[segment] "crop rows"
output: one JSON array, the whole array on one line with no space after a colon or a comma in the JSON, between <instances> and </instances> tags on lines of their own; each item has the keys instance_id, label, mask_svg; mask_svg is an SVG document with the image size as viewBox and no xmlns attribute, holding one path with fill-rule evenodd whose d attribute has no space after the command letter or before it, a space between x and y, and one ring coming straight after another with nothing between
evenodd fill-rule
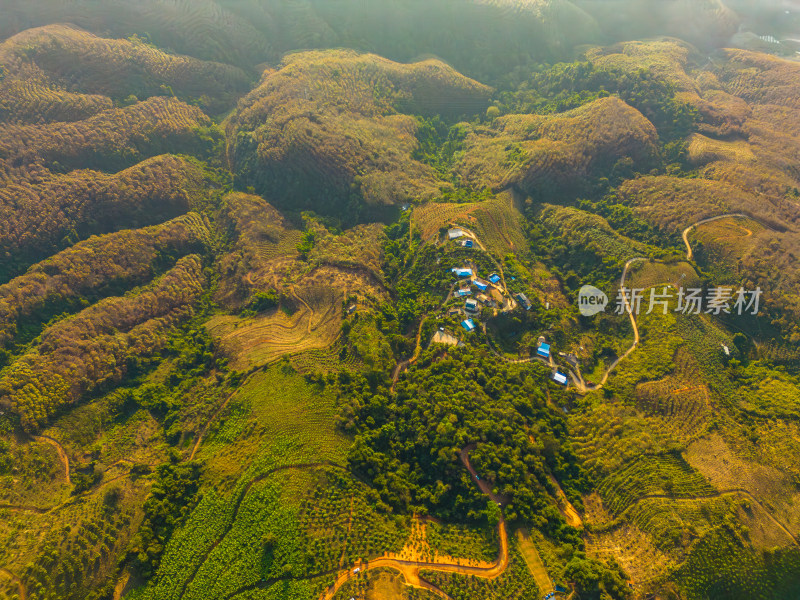
<instances>
[{"instance_id":1,"label":"crop rows","mask_svg":"<svg viewBox=\"0 0 800 600\"><path fill-rule=\"evenodd\" d=\"M674 431L681 438L690 439L696 436L704 430L707 424L710 412L709 392L706 386L693 384L671 377L662 380L640 384L636 388L637 405L648 414L662 416L665 422L665 427Z\"/></svg>"},{"instance_id":2,"label":"crop rows","mask_svg":"<svg viewBox=\"0 0 800 600\"><path fill-rule=\"evenodd\" d=\"M800 572L800 551L795 547L768 550L762 553L755 551L727 526L722 525L705 536L694 546L690 555L677 573L678 579L691 598L724 598L734 600L773 600L798 597L800 586L796 575Z\"/></svg>"},{"instance_id":3,"label":"crop rows","mask_svg":"<svg viewBox=\"0 0 800 600\"><path fill-rule=\"evenodd\" d=\"M638 585L659 579L674 569L675 559L655 546L651 537L634 525L624 523L607 531L588 534L586 540L587 553L602 560L613 558L622 566L625 571Z\"/></svg>"},{"instance_id":4,"label":"crop rows","mask_svg":"<svg viewBox=\"0 0 800 600\"><path fill-rule=\"evenodd\" d=\"M478 577L459 575L434 571L422 571L421 576L441 589L454 600L471 600L478 598L485 600L539 600L542 596L541 592L537 587L535 581L526 564L516 548L512 546L509 550L510 556L510 563L506 570L495 579L487 579Z\"/></svg>"},{"instance_id":5,"label":"crop rows","mask_svg":"<svg viewBox=\"0 0 800 600\"><path fill-rule=\"evenodd\" d=\"M648 495L661 495L671 497L690 497L714 494L715 490L700 474L692 469L680 456L673 454L664 454L652 456L646 456L636 460L628 466L606 478L600 486L599 491L607 508L614 514L619 514L635 503L638 499Z\"/></svg>"}]
</instances>

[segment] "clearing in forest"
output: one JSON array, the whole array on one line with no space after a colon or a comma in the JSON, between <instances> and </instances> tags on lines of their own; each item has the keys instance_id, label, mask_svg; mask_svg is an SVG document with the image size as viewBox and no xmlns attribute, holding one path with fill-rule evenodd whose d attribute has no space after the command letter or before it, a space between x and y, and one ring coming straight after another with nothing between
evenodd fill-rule
<instances>
[{"instance_id":1,"label":"clearing in forest","mask_svg":"<svg viewBox=\"0 0 800 600\"><path fill-rule=\"evenodd\" d=\"M555 591L552 580L548 574L545 566L530 536L530 533L525 529L518 529L516 535L520 551L533 577L538 588L543 595Z\"/></svg>"}]
</instances>

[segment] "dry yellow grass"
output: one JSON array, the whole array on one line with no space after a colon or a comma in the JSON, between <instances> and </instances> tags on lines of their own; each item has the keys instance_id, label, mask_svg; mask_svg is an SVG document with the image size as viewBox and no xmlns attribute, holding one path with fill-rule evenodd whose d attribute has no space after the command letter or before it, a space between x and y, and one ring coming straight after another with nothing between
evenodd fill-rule
<instances>
[{"instance_id":1,"label":"dry yellow grass","mask_svg":"<svg viewBox=\"0 0 800 600\"><path fill-rule=\"evenodd\" d=\"M230 357L232 368L243 370L271 363L283 356L309 350L325 348L333 344L339 332L342 317L341 312L342 292L332 287L313 286L293 294L298 302L297 310L290 315L280 308L267 315L244 318L227 315L218 315L209 320L207 327L212 336L219 339L224 353Z\"/></svg>"},{"instance_id":2,"label":"dry yellow grass","mask_svg":"<svg viewBox=\"0 0 800 600\"><path fill-rule=\"evenodd\" d=\"M524 218L518 207L518 202L513 192L505 191L485 201L468 203L449 203L427 202L415 208L412 215L413 224L420 232L424 240L435 239L441 227L456 225L467 227L473 231L487 250L501 256L509 252L524 255L528 253L528 247L522 227Z\"/></svg>"},{"instance_id":3,"label":"dry yellow grass","mask_svg":"<svg viewBox=\"0 0 800 600\"><path fill-rule=\"evenodd\" d=\"M683 454L687 462L707 478L719 491L743 489L762 504L778 522L796 536L800 529L800 492L787 474L771 466L754 462L737 456L721 436L716 432L691 444Z\"/></svg>"},{"instance_id":4,"label":"dry yellow grass","mask_svg":"<svg viewBox=\"0 0 800 600\"><path fill-rule=\"evenodd\" d=\"M606 97L567 112L549 115L507 115L496 119L491 126L477 126L465 138L465 152L454 168L463 179L477 187L487 187L498 190L514 186L532 195L539 195L577 189L582 179L599 170L610 167L620 158L631 157L637 165L646 165L654 154L657 137L655 127L638 111L616 97Z\"/></svg>"},{"instance_id":5,"label":"dry yellow grass","mask_svg":"<svg viewBox=\"0 0 800 600\"><path fill-rule=\"evenodd\" d=\"M698 134L693 134L689 139L688 155L691 162L696 165L701 165L720 160L726 160L740 162L756 161L756 157L748 143L742 140L730 141L717 140Z\"/></svg>"},{"instance_id":6,"label":"dry yellow grass","mask_svg":"<svg viewBox=\"0 0 800 600\"><path fill-rule=\"evenodd\" d=\"M657 581L676 566L675 561L656 547L648 535L633 525L625 523L608 531L600 533L587 533L585 538L587 555L602 560L615 559L629 576L636 587L642 586Z\"/></svg>"},{"instance_id":7,"label":"dry yellow grass","mask_svg":"<svg viewBox=\"0 0 800 600\"><path fill-rule=\"evenodd\" d=\"M438 233L439 228L457 222L474 225L474 219L471 215L482 203L463 203L465 204L428 202L413 209L412 219L414 226L419 229L424 240L429 240L435 237Z\"/></svg>"},{"instance_id":8,"label":"dry yellow grass","mask_svg":"<svg viewBox=\"0 0 800 600\"><path fill-rule=\"evenodd\" d=\"M700 279L693 266L684 261L672 264L667 264L660 262L643 262L631 269L627 281L632 288L648 289L655 286L670 285L677 287L693 287L700 283Z\"/></svg>"},{"instance_id":9,"label":"dry yellow grass","mask_svg":"<svg viewBox=\"0 0 800 600\"><path fill-rule=\"evenodd\" d=\"M540 555L533 542L529 532L525 529L518 529L516 535L519 549L538 588L541 595L543 595L554 591L554 586Z\"/></svg>"},{"instance_id":10,"label":"dry yellow grass","mask_svg":"<svg viewBox=\"0 0 800 600\"><path fill-rule=\"evenodd\" d=\"M712 245L719 246L723 253L733 257L738 258L749 251L760 242L758 234L766 230L762 225L750 219L733 217L731 218L721 219L700 225L694 231L695 238L705 245Z\"/></svg>"}]
</instances>

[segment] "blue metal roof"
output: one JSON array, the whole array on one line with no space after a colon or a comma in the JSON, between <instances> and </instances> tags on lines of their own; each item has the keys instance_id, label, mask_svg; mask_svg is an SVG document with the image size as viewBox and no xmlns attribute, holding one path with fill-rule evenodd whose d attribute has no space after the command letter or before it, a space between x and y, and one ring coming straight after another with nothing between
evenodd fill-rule
<instances>
[{"instance_id":1,"label":"blue metal roof","mask_svg":"<svg viewBox=\"0 0 800 600\"><path fill-rule=\"evenodd\" d=\"M468 320L464 320L461 324L464 329L468 332L472 332L475 328L474 320L470 319L466 319Z\"/></svg>"},{"instance_id":2,"label":"blue metal roof","mask_svg":"<svg viewBox=\"0 0 800 600\"><path fill-rule=\"evenodd\" d=\"M495 273L493 273L488 278L491 283L495 284L501 281L501 279L499 275Z\"/></svg>"}]
</instances>

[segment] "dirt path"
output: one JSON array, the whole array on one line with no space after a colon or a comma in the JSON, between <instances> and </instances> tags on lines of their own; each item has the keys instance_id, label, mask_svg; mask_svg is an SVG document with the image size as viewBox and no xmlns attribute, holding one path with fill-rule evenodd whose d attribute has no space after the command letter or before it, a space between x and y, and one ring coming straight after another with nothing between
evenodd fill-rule
<instances>
[{"instance_id":1,"label":"dirt path","mask_svg":"<svg viewBox=\"0 0 800 600\"><path fill-rule=\"evenodd\" d=\"M254 485L265 480L274 474L282 471L314 469L323 467L342 468L341 466L329 461L289 464L272 468L249 481L237 496L230 516L223 531L203 554L203 555L182 585L178 598L182 598L185 594L187 588L192 583L210 555L231 531L237 519L239 511L244 500ZM235 591L225 598L231 598L256 587L261 584L253 584ZM322 573L309 576L311 578L328 574Z\"/></svg>"},{"instance_id":2,"label":"dirt path","mask_svg":"<svg viewBox=\"0 0 800 600\"><path fill-rule=\"evenodd\" d=\"M500 547L497 559L489 566L472 566L443 562L414 561L401 559L388 555L356 564L353 568L339 573L333 585L320 596L320 600L331 600L347 581L366 571L379 568L388 568L401 572L407 585L429 590L443 598L450 598L447 594L420 576L420 572L425 570L474 576L493 580L505 571L509 562L508 539L505 521L501 512L498 526L500 541ZM480 490L493 501L504 504L505 498L494 494L487 482L480 479L469 461L469 452L477 446L471 444L460 451L460 458Z\"/></svg>"},{"instance_id":3,"label":"dirt path","mask_svg":"<svg viewBox=\"0 0 800 600\"><path fill-rule=\"evenodd\" d=\"M582 527L582 519L577 511L568 499L562 489L559 483L552 474L548 474L549 479L556 489L556 493L559 510L565 518L567 524L573 527L578 528Z\"/></svg>"},{"instance_id":4,"label":"dirt path","mask_svg":"<svg viewBox=\"0 0 800 600\"><path fill-rule=\"evenodd\" d=\"M34 435L33 438L37 441L49 444L55 448L62 463L65 471L65 480L68 485L71 485L70 470L70 464L66 453L64 449L58 441L51 437L46 435Z\"/></svg>"},{"instance_id":5,"label":"dirt path","mask_svg":"<svg viewBox=\"0 0 800 600\"><path fill-rule=\"evenodd\" d=\"M11 580L17 584L19 592L19 596L20 600L27 600L27 590L22 580L12 572L7 569L0 567L0 573L11 579Z\"/></svg>"},{"instance_id":6,"label":"dirt path","mask_svg":"<svg viewBox=\"0 0 800 600\"><path fill-rule=\"evenodd\" d=\"M393 393L395 384L396 384L400 374L412 364L416 363L421 353L421 336L423 327L428 317L424 316L420 322L415 340L415 350L410 358L400 362L396 365L392 375L392 385L391 390Z\"/></svg>"},{"instance_id":7,"label":"dirt path","mask_svg":"<svg viewBox=\"0 0 800 600\"><path fill-rule=\"evenodd\" d=\"M755 220L748 215L737 213L726 214L708 218L697 222L684 229L682 233L682 237L687 250L686 260L693 260L693 250L688 238L690 232L697 227L704 224L726 218L743 218ZM749 235L753 235L751 231Z\"/></svg>"},{"instance_id":8,"label":"dirt path","mask_svg":"<svg viewBox=\"0 0 800 600\"><path fill-rule=\"evenodd\" d=\"M123 596L127 586L130 580L130 572L126 569L117 581L113 593L112 600L121 600Z\"/></svg>"}]
</instances>

